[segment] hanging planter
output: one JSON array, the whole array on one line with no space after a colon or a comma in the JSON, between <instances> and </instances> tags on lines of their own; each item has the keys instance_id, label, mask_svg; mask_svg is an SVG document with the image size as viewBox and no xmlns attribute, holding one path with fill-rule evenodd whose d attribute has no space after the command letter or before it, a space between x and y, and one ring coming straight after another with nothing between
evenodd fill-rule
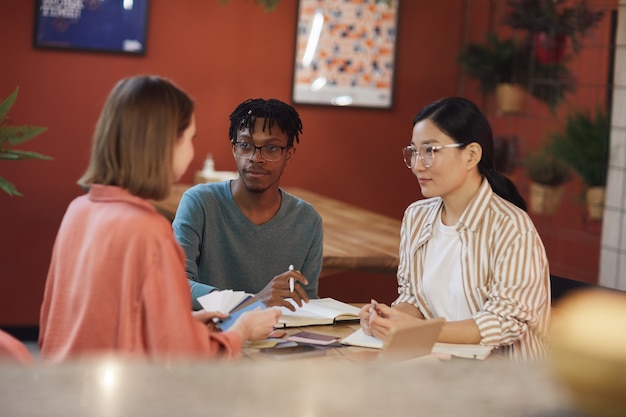
<instances>
[{"instance_id":1,"label":"hanging planter","mask_svg":"<svg viewBox=\"0 0 626 417\"><path fill-rule=\"evenodd\" d=\"M520 84L502 83L497 85L495 93L496 97L496 101L498 108L498 112L501 114L511 114L520 113L523 111L526 91Z\"/></svg>"},{"instance_id":2,"label":"hanging planter","mask_svg":"<svg viewBox=\"0 0 626 417\"><path fill-rule=\"evenodd\" d=\"M538 62L545 65L552 64L557 64L562 62L565 55L567 44L567 35L561 34L551 36L546 32L539 32L534 34L534 45L535 55Z\"/></svg>"},{"instance_id":3,"label":"hanging planter","mask_svg":"<svg viewBox=\"0 0 626 417\"><path fill-rule=\"evenodd\" d=\"M524 162L530 181L530 195L529 208L532 213L547 215L553 215L557 210L563 195L564 183L570 179L569 167L566 162L553 156L545 146L544 148L527 155Z\"/></svg>"},{"instance_id":4,"label":"hanging planter","mask_svg":"<svg viewBox=\"0 0 626 417\"><path fill-rule=\"evenodd\" d=\"M582 39L588 36L593 28L597 27L604 14L603 10L593 10L598 7L589 7L587 0L506 0L507 11L503 19L504 23L515 29L528 31L532 34L537 34L540 39L544 36L543 43L547 48L548 54L544 63L558 63L557 56L565 52L565 46L560 38L569 38L574 53L579 52L582 47ZM542 44L535 37L535 44Z\"/></svg>"},{"instance_id":5,"label":"hanging planter","mask_svg":"<svg viewBox=\"0 0 626 417\"><path fill-rule=\"evenodd\" d=\"M585 194L589 218L593 220L601 220L603 217L604 206L605 196L605 187L599 186L591 187L587 189Z\"/></svg>"},{"instance_id":6,"label":"hanging planter","mask_svg":"<svg viewBox=\"0 0 626 417\"><path fill-rule=\"evenodd\" d=\"M530 185L530 202L529 200L530 211L537 214L548 215L553 215L557 210L560 204L563 194L564 187L562 185L552 186L531 182Z\"/></svg>"},{"instance_id":7,"label":"hanging planter","mask_svg":"<svg viewBox=\"0 0 626 417\"><path fill-rule=\"evenodd\" d=\"M501 114L515 114L523 111L525 96L529 94L548 105L553 113L556 108L565 98L565 94L574 90L573 78L564 63L546 65L536 62L531 66L531 59L535 61L530 42L521 42L514 38L500 39L494 32L489 32L484 43L469 43L462 50L459 56L459 62L463 70L470 76L478 80L481 94L496 94L496 102L500 107L496 110ZM508 97L511 91L515 92L514 99L510 100L501 96ZM551 80L548 84L537 80ZM506 87L498 87L502 84L510 84Z\"/></svg>"},{"instance_id":8,"label":"hanging planter","mask_svg":"<svg viewBox=\"0 0 626 417\"><path fill-rule=\"evenodd\" d=\"M496 33L488 32L484 43L469 43L464 47L459 56L459 62L462 68L470 76L479 80L479 89L484 94L495 94L499 113L518 113L522 110L525 94L524 84L527 80L526 71L522 70L526 65L528 50L515 38L500 39Z\"/></svg>"},{"instance_id":9,"label":"hanging planter","mask_svg":"<svg viewBox=\"0 0 626 417\"><path fill-rule=\"evenodd\" d=\"M589 218L596 220L603 219L604 198L608 165L610 126L609 120L603 107L598 106L594 115L590 113L579 111L575 111L568 116L563 130L552 133L551 151L566 161L581 178L587 186L586 196Z\"/></svg>"}]
</instances>

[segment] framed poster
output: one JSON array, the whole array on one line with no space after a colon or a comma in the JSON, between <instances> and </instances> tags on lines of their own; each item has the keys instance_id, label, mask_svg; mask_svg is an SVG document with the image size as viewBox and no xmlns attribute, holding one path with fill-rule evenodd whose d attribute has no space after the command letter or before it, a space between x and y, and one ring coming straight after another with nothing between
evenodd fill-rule
<instances>
[{"instance_id":1,"label":"framed poster","mask_svg":"<svg viewBox=\"0 0 626 417\"><path fill-rule=\"evenodd\" d=\"M298 9L294 72L292 95L293 103L382 108L391 108L393 103L393 92L399 0L299 0Z\"/></svg>"},{"instance_id":2,"label":"framed poster","mask_svg":"<svg viewBox=\"0 0 626 417\"><path fill-rule=\"evenodd\" d=\"M146 51L148 4L149 0L36 0L34 32L34 47L39 48L72 49L78 50L143 55Z\"/></svg>"}]
</instances>

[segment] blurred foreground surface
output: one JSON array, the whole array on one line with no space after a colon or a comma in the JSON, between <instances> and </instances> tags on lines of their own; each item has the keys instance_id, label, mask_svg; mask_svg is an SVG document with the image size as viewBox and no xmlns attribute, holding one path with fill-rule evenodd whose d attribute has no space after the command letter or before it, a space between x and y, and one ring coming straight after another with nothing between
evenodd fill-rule
<instances>
[{"instance_id":1,"label":"blurred foreground surface","mask_svg":"<svg viewBox=\"0 0 626 417\"><path fill-rule=\"evenodd\" d=\"M456 360L441 363L413 361L392 364L360 363L343 360L295 360L257 363L245 360L233 363L203 362L146 364L115 359L104 359L97 361L50 366L40 365L28 368L6 364L0 366L0 415L13 417L38 415L71 417L76 416L250 416L260 417L291 416L313 417L380 416L521 416L528 417L575 416L568 395L557 382L546 363L515 363L502 360Z\"/></svg>"}]
</instances>

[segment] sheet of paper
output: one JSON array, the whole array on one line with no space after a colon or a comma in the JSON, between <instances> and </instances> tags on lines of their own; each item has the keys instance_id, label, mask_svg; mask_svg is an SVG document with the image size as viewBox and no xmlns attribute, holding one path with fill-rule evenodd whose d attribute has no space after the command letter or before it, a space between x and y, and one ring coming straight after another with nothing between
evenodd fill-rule
<instances>
[{"instance_id":1,"label":"sheet of paper","mask_svg":"<svg viewBox=\"0 0 626 417\"><path fill-rule=\"evenodd\" d=\"M218 311L227 314L237 305L249 295L242 291L224 290L219 291L213 291L197 299L205 311Z\"/></svg>"},{"instance_id":2,"label":"sheet of paper","mask_svg":"<svg viewBox=\"0 0 626 417\"><path fill-rule=\"evenodd\" d=\"M365 334L363 330L360 328L354 332L341 340L341 343L349 345L364 347L379 349L382 349L384 343L383 340Z\"/></svg>"}]
</instances>

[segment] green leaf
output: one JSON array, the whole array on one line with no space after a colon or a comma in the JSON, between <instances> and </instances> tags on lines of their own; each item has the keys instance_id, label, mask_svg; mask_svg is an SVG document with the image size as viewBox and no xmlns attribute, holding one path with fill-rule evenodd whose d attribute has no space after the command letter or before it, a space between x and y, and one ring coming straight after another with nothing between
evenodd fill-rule
<instances>
[{"instance_id":1,"label":"green leaf","mask_svg":"<svg viewBox=\"0 0 626 417\"><path fill-rule=\"evenodd\" d=\"M552 152L567 161L588 186L604 186L606 182L606 176L608 164L610 125L607 117L602 108L598 107L594 116L580 111L575 111L568 116L564 128L550 135L551 139L550 147Z\"/></svg>"},{"instance_id":2,"label":"green leaf","mask_svg":"<svg viewBox=\"0 0 626 417\"><path fill-rule=\"evenodd\" d=\"M18 86L13 93L6 99L0 104L0 123L3 121L6 115L15 102L19 90Z\"/></svg>"},{"instance_id":3,"label":"green leaf","mask_svg":"<svg viewBox=\"0 0 626 417\"><path fill-rule=\"evenodd\" d=\"M22 194L18 191L14 185L6 180L2 177L0 177L0 188L8 194L12 196L22 196Z\"/></svg>"},{"instance_id":4,"label":"green leaf","mask_svg":"<svg viewBox=\"0 0 626 417\"><path fill-rule=\"evenodd\" d=\"M52 157L35 152L12 149L5 150L0 150L0 159L11 160L39 159L42 160L52 160Z\"/></svg>"},{"instance_id":5,"label":"green leaf","mask_svg":"<svg viewBox=\"0 0 626 417\"><path fill-rule=\"evenodd\" d=\"M49 160L51 157L36 152L13 149L13 146L21 144L35 137L45 131L48 128L33 126L9 126L4 124L6 116L16 100L19 90L18 86L11 95L0 103L0 160L14 160L37 159ZM0 176L0 189L11 196L22 196L13 184Z\"/></svg>"},{"instance_id":6,"label":"green leaf","mask_svg":"<svg viewBox=\"0 0 626 417\"><path fill-rule=\"evenodd\" d=\"M0 144L8 143L11 147L25 142L35 137L48 129L44 127L28 126L0 126Z\"/></svg>"}]
</instances>

